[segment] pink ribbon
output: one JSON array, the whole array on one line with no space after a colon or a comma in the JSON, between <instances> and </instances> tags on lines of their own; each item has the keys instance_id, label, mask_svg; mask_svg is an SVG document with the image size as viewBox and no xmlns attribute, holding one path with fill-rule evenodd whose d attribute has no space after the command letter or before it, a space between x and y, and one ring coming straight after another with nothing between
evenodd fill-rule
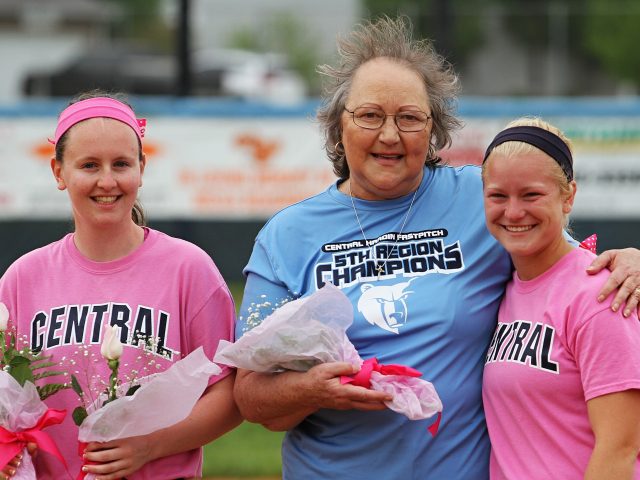
<instances>
[{"instance_id":1,"label":"pink ribbon","mask_svg":"<svg viewBox=\"0 0 640 480\"><path fill-rule=\"evenodd\" d=\"M389 364L387 365L379 364L375 357L364 361L359 372L351 376L341 376L341 384L351 383L356 386L360 386L369 389L371 386L370 378L373 371L375 371L384 375L402 375L412 377L419 377L423 374L414 368L396 364Z\"/></svg>"},{"instance_id":2,"label":"pink ribbon","mask_svg":"<svg viewBox=\"0 0 640 480\"><path fill-rule=\"evenodd\" d=\"M87 465L95 465L100 462L95 462L84 459L84 452L88 444L87 442L78 441L78 455L82 457L83 462L82 466ZM76 479L77 480L83 480L88 472L83 471L82 467Z\"/></svg>"},{"instance_id":3,"label":"pink ribbon","mask_svg":"<svg viewBox=\"0 0 640 480\"><path fill-rule=\"evenodd\" d=\"M596 248L597 242L597 234L592 234L592 235L583 240L579 245L582 248L590 251L595 254L597 254Z\"/></svg>"},{"instance_id":4,"label":"pink ribbon","mask_svg":"<svg viewBox=\"0 0 640 480\"><path fill-rule=\"evenodd\" d=\"M396 375L414 377L419 377L423 374L416 369L402 365L394 364L383 365L378 363L376 357L364 361L359 372L350 376L341 376L340 380L341 384L351 384L369 389L371 388L371 383L370 379L373 371L377 372L384 375ZM431 435L435 436L438 430L442 415L439 411L436 421L427 428Z\"/></svg>"},{"instance_id":5,"label":"pink ribbon","mask_svg":"<svg viewBox=\"0 0 640 480\"><path fill-rule=\"evenodd\" d=\"M55 456L67 468L66 463L55 443L48 434L41 430L49 426L62 423L66 414L66 410L60 410L48 409L40 418L34 427L18 432L12 432L0 426L0 469L4 468L17 454L23 450L28 443L33 443L37 444L38 448Z\"/></svg>"}]
</instances>

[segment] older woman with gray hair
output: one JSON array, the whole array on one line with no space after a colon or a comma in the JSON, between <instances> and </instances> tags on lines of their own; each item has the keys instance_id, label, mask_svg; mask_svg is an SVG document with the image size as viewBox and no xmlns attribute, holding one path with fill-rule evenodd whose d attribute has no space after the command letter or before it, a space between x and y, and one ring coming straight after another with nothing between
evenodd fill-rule
<instances>
[{"instance_id":1,"label":"older woman with gray hair","mask_svg":"<svg viewBox=\"0 0 640 480\"><path fill-rule=\"evenodd\" d=\"M488 233L484 221L480 169L474 165L456 168L442 165L435 152L451 144L451 131L461 124L454 114L458 78L429 42L413 40L405 20L384 18L361 26L339 42L340 64L319 68L330 80L318 117L325 134L327 152L339 180L325 191L279 212L260 231L246 270L247 282L236 333L238 337L262 321L273 304L311 294L330 281L347 295L354 307L355 319L347 334L362 358L377 358L380 363L404 364L420 370L435 385L444 406L439 432L433 437L426 431L433 420L411 421L385 407L389 394L339 382L341 376L354 374L357 368L347 363L324 363L304 372L265 374L239 369L235 385L235 398L245 418L274 430L288 430L283 446L283 479L488 479L489 442L483 413L481 391L484 357L496 324L499 303L512 270L508 254ZM639 275L627 265L640 265L637 251L607 253L595 266L595 271L612 262L627 264L606 283L605 294L621 285L616 301L618 306L638 284ZM632 296L626 308L634 308L638 301Z\"/></svg>"}]
</instances>

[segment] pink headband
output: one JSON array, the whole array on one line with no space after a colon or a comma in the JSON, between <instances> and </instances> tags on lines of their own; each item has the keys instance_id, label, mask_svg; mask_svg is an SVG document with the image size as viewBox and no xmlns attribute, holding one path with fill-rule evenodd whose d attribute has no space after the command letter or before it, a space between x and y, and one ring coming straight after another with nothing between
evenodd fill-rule
<instances>
[{"instance_id":1,"label":"pink headband","mask_svg":"<svg viewBox=\"0 0 640 480\"><path fill-rule=\"evenodd\" d=\"M146 124L146 119L137 119L131 108L119 101L112 98L104 97L97 97L76 102L69 106L60 114L54 140L49 139L49 142L55 145L63 134L73 126L81 121L92 118L103 117L115 119L120 121L130 126L135 132L141 141L144 136Z\"/></svg>"}]
</instances>

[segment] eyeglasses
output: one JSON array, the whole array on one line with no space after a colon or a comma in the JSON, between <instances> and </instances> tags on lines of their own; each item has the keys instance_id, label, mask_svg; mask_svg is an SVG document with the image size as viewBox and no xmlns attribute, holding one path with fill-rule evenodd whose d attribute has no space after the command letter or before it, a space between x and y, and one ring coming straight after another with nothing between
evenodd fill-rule
<instances>
[{"instance_id":1,"label":"eyeglasses","mask_svg":"<svg viewBox=\"0 0 640 480\"><path fill-rule=\"evenodd\" d=\"M345 107L344 110L351 114L353 120L356 125L362 128L374 130L382 127L388 116L394 117L394 121L399 130L405 132L417 132L425 129L431 116L422 111L416 110L399 112L395 114L387 114L381 109L373 107L358 107L351 111Z\"/></svg>"}]
</instances>

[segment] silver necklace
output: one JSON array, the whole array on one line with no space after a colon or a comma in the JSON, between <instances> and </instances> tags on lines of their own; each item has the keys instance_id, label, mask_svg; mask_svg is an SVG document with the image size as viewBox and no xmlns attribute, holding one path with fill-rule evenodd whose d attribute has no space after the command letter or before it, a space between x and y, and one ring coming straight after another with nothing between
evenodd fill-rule
<instances>
[{"instance_id":1,"label":"silver necklace","mask_svg":"<svg viewBox=\"0 0 640 480\"><path fill-rule=\"evenodd\" d=\"M388 260L393 254L397 247L400 237L401 236L407 221L416 197L417 196L418 188L415 191L401 227L394 244L387 256L382 263L378 263L377 257L375 253L375 247L373 251L375 267L379 278L384 273ZM354 213L362 235L365 241L365 245L368 246L369 241L368 241L363 228L355 205L354 198L351 187L351 182L349 179L349 192Z\"/></svg>"}]
</instances>

